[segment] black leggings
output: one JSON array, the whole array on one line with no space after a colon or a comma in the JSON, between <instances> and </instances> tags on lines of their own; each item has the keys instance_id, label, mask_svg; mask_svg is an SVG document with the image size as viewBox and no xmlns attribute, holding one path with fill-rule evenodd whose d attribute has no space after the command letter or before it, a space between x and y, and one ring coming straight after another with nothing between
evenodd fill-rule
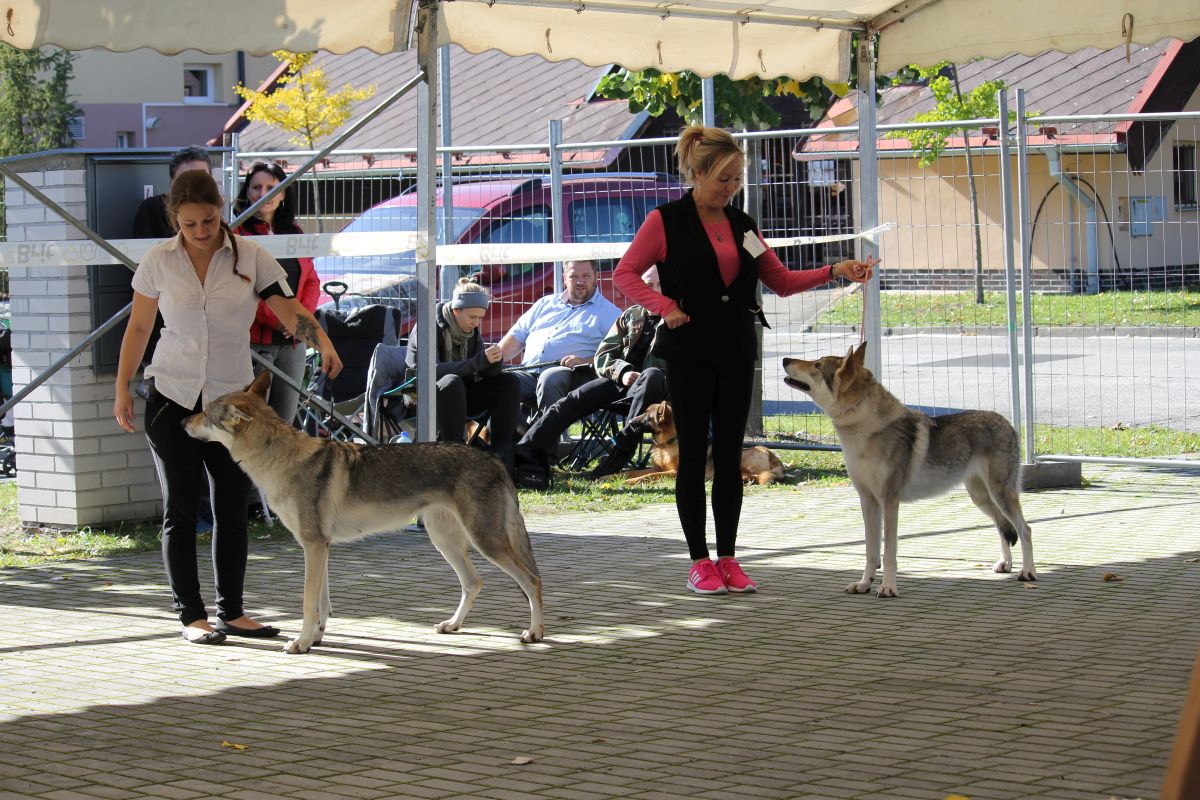
<instances>
[{"instance_id":1,"label":"black leggings","mask_svg":"<svg viewBox=\"0 0 1200 800\"><path fill-rule=\"evenodd\" d=\"M714 467L712 501L718 557L734 557L743 493L740 465L743 440L751 402L755 364L752 359L717 363L670 361L667 366L667 380L678 438L679 464L675 494L678 514L692 560L710 557L705 533L706 525L705 478L710 422L712 429L712 455Z\"/></svg>"},{"instance_id":2,"label":"black leggings","mask_svg":"<svg viewBox=\"0 0 1200 800\"><path fill-rule=\"evenodd\" d=\"M218 618L230 621L243 616L243 589L247 555L247 497L251 483L223 445L194 439L182 428L182 421L200 409L189 410L158 394L146 403L146 432L154 457L162 488L164 512L162 536L162 552L175 610L184 626L208 616L200 591L196 550L197 505L200 499L202 470L207 470L214 517L212 550Z\"/></svg>"}]
</instances>

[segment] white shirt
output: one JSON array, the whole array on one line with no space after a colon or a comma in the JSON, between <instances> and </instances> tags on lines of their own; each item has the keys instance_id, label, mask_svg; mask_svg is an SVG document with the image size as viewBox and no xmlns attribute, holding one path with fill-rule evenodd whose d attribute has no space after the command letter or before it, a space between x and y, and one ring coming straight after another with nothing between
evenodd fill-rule
<instances>
[{"instance_id":1,"label":"white shirt","mask_svg":"<svg viewBox=\"0 0 1200 800\"><path fill-rule=\"evenodd\" d=\"M205 404L223 394L244 389L253 379L249 335L261 291L275 283L286 285L286 272L270 254L247 238L238 236L238 272L250 280L245 282L233 270L233 253L228 234L213 256L202 286L179 236L151 247L133 275L132 287L137 293L156 299L165 324L146 375L154 377L157 391L185 408L192 409L201 396Z\"/></svg>"}]
</instances>

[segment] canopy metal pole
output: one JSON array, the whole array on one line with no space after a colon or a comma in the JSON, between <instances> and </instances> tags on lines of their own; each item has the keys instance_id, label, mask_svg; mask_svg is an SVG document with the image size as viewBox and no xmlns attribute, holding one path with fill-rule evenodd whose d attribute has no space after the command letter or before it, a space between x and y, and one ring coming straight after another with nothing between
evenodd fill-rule
<instances>
[{"instance_id":1,"label":"canopy metal pole","mask_svg":"<svg viewBox=\"0 0 1200 800\"><path fill-rule=\"evenodd\" d=\"M1011 412L1010 421L1019 434L1022 426L1018 372L1020 357L1016 330L1015 269L1014 235L1015 231L1010 153L1007 90L998 93L999 106L1000 156L1000 171L1005 251L1006 313L1008 339Z\"/></svg>"},{"instance_id":2,"label":"canopy metal pole","mask_svg":"<svg viewBox=\"0 0 1200 800\"><path fill-rule=\"evenodd\" d=\"M874 36L868 32L859 35L856 57L859 90L858 107L859 123L858 127L860 166L859 195L860 218L858 224L859 230L868 230L878 225L878 165L877 142L877 104L875 90L875 67ZM864 341L868 343L865 364L880 380L882 365L881 340L882 335L880 297L880 270L876 269L872 278L861 290L864 305L863 332ZM879 257L879 245L863 237L859 242L859 255L864 261L869 257Z\"/></svg>"},{"instance_id":3,"label":"canopy metal pole","mask_svg":"<svg viewBox=\"0 0 1200 800\"><path fill-rule=\"evenodd\" d=\"M420 0L416 30L417 36L417 64L423 75L417 85L417 214L416 235L417 321L414 335L417 345L417 439L422 442L433 441L436 437L436 373L437 353L435 348L436 272L436 145L438 110L437 103L438 66L437 61L437 0Z\"/></svg>"},{"instance_id":4,"label":"canopy metal pole","mask_svg":"<svg viewBox=\"0 0 1200 800\"><path fill-rule=\"evenodd\" d=\"M439 66L440 120L441 124L440 139L443 150L441 158L442 186L442 244L455 244L455 232L453 208L453 154L449 149L452 145L451 83L450 72L450 45L444 45L439 48ZM445 302L450 300L459 275L459 266L446 265L441 268L440 279L440 296Z\"/></svg>"},{"instance_id":5,"label":"canopy metal pole","mask_svg":"<svg viewBox=\"0 0 1200 800\"><path fill-rule=\"evenodd\" d=\"M701 88L702 90L702 113L703 125L709 127L715 126L715 99L714 78L710 77L702 80Z\"/></svg>"},{"instance_id":6,"label":"canopy metal pole","mask_svg":"<svg viewBox=\"0 0 1200 800\"><path fill-rule=\"evenodd\" d=\"M1032 329L1032 242L1030 238L1030 199L1028 146L1025 89L1016 89L1017 113L1018 169L1017 173L1019 212L1019 238L1021 249L1022 328L1024 361L1023 366L1025 417L1025 454L1024 463L1033 463L1035 454L1034 419L1033 344Z\"/></svg>"}]
</instances>

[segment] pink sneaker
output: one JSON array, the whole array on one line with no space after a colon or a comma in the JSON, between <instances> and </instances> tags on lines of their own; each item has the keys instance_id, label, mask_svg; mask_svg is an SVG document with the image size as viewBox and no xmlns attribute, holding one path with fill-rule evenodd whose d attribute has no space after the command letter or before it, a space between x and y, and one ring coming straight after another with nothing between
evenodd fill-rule
<instances>
[{"instance_id":1,"label":"pink sneaker","mask_svg":"<svg viewBox=\"0 0 1200 800\"><path fill-rule=\"evenodd\" d=\"M727 592L726 585L717 571L716 567L711 560L706 559L693 564L690 571L687 585L690 590L699 594L722 594Z\"/></svg>"},{"instance_id":2,"label":"pink sneaker","mask_svg":"<svg viewBox=\"0 0 1200 800\"><path fill-rule=\"evenodd\" d=\"M757 591L757 584L745 574L740 565L733 557L725 557L719 559L716 564L716 570L725 587L729 592L740 593L752 593Z\"/></svg>"}]
</instances>

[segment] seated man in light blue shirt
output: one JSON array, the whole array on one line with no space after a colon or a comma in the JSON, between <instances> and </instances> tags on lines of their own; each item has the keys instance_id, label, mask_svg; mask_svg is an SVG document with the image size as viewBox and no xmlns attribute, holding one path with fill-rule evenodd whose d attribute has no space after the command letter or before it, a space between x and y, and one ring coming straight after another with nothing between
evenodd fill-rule
<instances>
[{"instance_id":1,"label":"seated man in light blue shirt","mask_svg":"<svg viewBox=\"0 0 1200 800\"><path fill-rule=\"evenodd\" d=\"M553 361L556 365L517 372L524 405L535 405L539 411L552 405L574 388L596 377L591 365L595 353L604 336L620 315L620 310L598 291L595 267L591 261L564 262L563 270L564 292L560 295L551 295L541 298L522 315L498 344L505 362L523 352L521 363L529 366Z\"/></svg>"}]
</instances>

